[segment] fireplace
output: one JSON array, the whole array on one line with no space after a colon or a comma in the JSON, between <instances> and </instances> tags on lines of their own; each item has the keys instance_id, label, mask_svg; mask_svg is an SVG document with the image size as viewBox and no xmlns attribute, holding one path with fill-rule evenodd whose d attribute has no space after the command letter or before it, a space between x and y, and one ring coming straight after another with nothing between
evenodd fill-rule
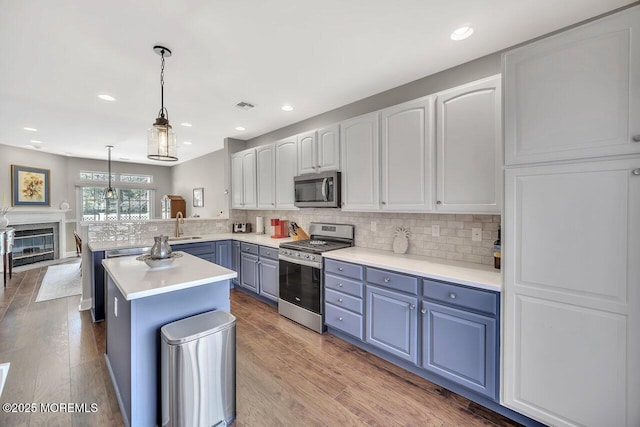
<instances>
[{"instance_id":1,"label":"fireplace","mask_svg":"<svg viewBox=\"0 0 640 427\"><path fill-rule=\"evenodd\" d=\"M13 255L13 266L16 267L54 259L54 253L55 249L53 228L46 228L42 229L16 231L14 238Z\"/></svg>"},{"instance_id":2,"label":"fireplace","mask_svg":"<svg viewBox=\"0 0 640 427\"><path fill-rule=\"evenodd\" d=\"M24 224L10 226L15 229L15 234L13 250L13 267L16 267L59 258L58 237L59 229L59 223L42 223L38 224Z\"/></svg>"}]
</instances>

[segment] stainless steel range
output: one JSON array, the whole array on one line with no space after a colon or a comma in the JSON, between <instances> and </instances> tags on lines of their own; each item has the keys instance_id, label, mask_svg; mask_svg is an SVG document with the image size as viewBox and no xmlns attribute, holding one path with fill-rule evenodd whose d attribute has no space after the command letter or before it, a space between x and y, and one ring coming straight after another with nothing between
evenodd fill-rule
<instances>
[{"instance_id":1,"label":"stainless steel range","mask_svg":"<svg viewBox=\"0 0 640 427\"><path fill-rule=\"evenodd\" d=\"M317 223L311 223L309 230L310 239L279 244L279 292L278 311L282 315L320 333L324 332L324 315L323 262L322 253L329 251L353 246L354 234L354 226L345 224Z\"/></svg>"}]
</instances>

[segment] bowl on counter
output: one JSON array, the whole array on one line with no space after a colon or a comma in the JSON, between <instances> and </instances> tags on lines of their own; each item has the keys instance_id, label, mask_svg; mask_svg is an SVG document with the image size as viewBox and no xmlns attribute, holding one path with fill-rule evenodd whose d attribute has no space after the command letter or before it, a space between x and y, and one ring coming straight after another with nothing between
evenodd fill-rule
<instances>
[{"instance_id":1,"label":"bowl on counter","mask_svg":"<svg viewBox=\"0 0 640 427\"><path fill-rule=\"evenodd\" d=\"M136 260L145 262L151 269L158 269L170 267L173 262L176 258L182 257L182 253L171 253L170 257L162 258L152 258L150 254L147 254L136 257Z\"/></svg>"}]
</instances>

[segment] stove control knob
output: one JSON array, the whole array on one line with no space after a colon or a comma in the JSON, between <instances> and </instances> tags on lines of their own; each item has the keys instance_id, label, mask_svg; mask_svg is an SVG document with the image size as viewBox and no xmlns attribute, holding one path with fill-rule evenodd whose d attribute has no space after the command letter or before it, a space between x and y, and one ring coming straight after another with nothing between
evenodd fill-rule
<instances>
[{"instance_id":1,"label":"stove control knob","mask_svg":"<svg viewBox=\"0 0 640 427\"><path fill-rule=\"evenodd\" d=\"M295 255L296 257L300 257L302 255L298 252L296 252Z\"/></svg>"},{"instance_id":2,"label":"stove control knob","mask_svg":"<svg viewBox=\"0 0 640 427\"><path fill-rule=\"evenodd\" d=\"M312 261L314 261L316 257L312 255L308 258Z\"/></svg>"},{"instance_id":3,"label":"stove control knob","mask_svg":"<svg viewBox=\"0 0 640 427\"><path fill-rule=\"evenodd\" d=\"M307 254L305 257L307 259L311 259L310 255Z\"/></svg>"}]
</instances>

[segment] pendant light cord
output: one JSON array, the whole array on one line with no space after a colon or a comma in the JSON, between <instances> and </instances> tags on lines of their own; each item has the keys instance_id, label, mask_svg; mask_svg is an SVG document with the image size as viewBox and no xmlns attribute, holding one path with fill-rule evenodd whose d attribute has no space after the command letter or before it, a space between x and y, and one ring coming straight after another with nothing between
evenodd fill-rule
<instances>
[{"instance_id":1,"label":"pendant light cord","mask_svg":"<svg viewBox=\"0 0 640 427\"><path fill-rule=\"evenodd\" d=\"M164 48L161 52L161 71L160 75L161 89L161 105L160 116L161 118L165 118L165 111L168 120L168 111L165 109L164 104L164 77L165 59L164 55L165 53Z\"/></svg>"}]
</instances>

